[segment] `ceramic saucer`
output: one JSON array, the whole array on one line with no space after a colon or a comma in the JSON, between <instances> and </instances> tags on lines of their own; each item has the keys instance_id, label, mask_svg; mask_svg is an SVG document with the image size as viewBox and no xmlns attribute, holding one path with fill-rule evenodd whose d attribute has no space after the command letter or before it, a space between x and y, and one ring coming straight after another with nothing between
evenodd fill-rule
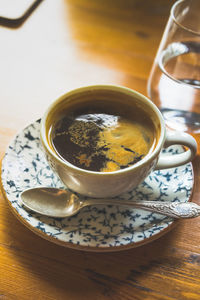
<instances>
[{"instance_id":1,"label":"ceramic saucer","mask_svg":"<svg viewBox=\"0 0 200 300\"><path fill-rule=\"evenodd\" d=\"M42 216L24 208L18 196L24 189L41 186L48 186L61 188L65 188L60 180L52 171L46 161L41 148L39 137L40 119L21 131L10 144L2 161L2 173L1 175L3 192L12 210L20 220L30 229L44 238L64 246L79 249L94 251L115 251L139 246L155 239L159 237L170 230L175 221L169 217L139 209L132 209L121 206L97 206L87 207L83 209L76 215L72 217L61 219ZM121 195L119 198L140 200L138 199L150 200L187 202L190 198L193 186L193 175L192 164L190 163L180 167L159 171L152 172L148 178L140 185L128 193ZM162 151L173 155L177 152L183 152L182 147L178 146L174 146Z\"/></svg>"}]
</instances>

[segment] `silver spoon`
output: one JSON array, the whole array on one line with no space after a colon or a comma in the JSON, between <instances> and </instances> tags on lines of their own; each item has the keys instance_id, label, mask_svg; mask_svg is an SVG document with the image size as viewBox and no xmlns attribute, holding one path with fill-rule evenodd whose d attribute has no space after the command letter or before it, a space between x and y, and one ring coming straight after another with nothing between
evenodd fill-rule
<instances>
[{"instance_id":1,"label":"silver spoon","mask_svg":"<svg viewBox=\"0 0 200 300\"><path fill-rule=\"evenodd\" d=\"M120 200L112 198L110 199L101 199L97 198L93 199L92 198L82 199L75 194L67 190L63 190L55 188L40 187L36 188L28 189L21 193L21 199L24 206L40 214L53 217L58 217L60 218L69 217L79 212L83 207L87 206L103 204L106 205L118 205L127 206L135 208L139 208L154 212L160 213L167 216L174 218L192 218L200 216L200 206L194 203L190 202L183 203L175 202L147 201L138 200L140 201L128 200L120 199Z\"/></svg>"}]
</instances>

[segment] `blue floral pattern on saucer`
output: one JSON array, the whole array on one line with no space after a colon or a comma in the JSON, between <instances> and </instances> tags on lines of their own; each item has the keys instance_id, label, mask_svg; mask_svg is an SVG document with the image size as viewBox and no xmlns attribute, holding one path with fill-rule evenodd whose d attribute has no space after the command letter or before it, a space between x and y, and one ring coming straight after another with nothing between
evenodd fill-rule
<instances>
[{"instance_id":1,"label":"blue floral pattern on saucer","mask_svg":"<svg viewBox=\"0 0 200 300\"><path fill-rule=\"evenodd\" d=\"M126 248L135 247L148 242L164 234L174 221L169 217L139 209L135 209L114 205L85 207L75 216L61 219L42 216L29 210L24 208L19 197L21 192L28 188L43 186L66 188L56 175L51 170L45 158L41 147L39 135L40 125L40 119L21 131L10 144L2 161L2 186L12 210L16 213L20 220L31 229L46 239L65 246L80 249L84 249L92 251L114 251ZM121 195L120 198L138 200L173 201L185 202L189 201L192 192L193 184L193 175L192 164L190 163L180 167L159 171L155 171L150 174L143 183L128 193ZM184 151L181 146L173 146L162 151L164 152L173 154Z\"/></svg>"}]
</instances>

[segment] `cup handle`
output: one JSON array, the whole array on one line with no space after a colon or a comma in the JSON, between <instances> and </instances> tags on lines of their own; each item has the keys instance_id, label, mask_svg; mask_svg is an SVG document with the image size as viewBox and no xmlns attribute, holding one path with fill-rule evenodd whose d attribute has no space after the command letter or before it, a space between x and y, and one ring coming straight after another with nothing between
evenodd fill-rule
<instances>
[{"instance_id":1,"label":"cup handle","mask_svg":"<svg viewBox=\"0 0 200 300\"><path fill-rule=\"evenodd\" d=\"M196 154L197 150L197 145L196 141L191 135L184 132L179 132L175 131L177 132L167 132L166 138L163 147L166 148L172 145L180 145L185 146L189 149L188 150L182 153L173 155L166 155L160 154L155 170L171 168L180 166L189 162L193 159Z\"/></svg>"}]
</instances>

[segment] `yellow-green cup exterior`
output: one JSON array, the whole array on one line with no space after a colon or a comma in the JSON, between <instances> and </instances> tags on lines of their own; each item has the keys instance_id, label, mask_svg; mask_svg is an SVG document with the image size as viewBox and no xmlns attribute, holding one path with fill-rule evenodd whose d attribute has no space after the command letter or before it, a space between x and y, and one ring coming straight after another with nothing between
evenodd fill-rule
<instances>
[{"instance_id":1,"label":"yellow-green cup exterior","mask_svg":"<svg viewBox=\"0 0 200 300\"><path fill-rule=\"evenodd\" d=\"M126 87L111 85L96 85L79 88L68 92L53 102L46 111L41 121L40 136L41 142L48 162L51 167L58 175L66 187L80 194L92 197L100 198L113 197L129 191L138 185L156 168L160 169L179 166L192 160L196 153L196 142L193 137L185 133L180 136L177 132L168 134L165 125L162 115L157 107L148 98L137 92ZM102 93L111 97L118 94L122 97L128 97L133 106L136 102L141 104L149 115L154 121L156 125L157 135L157 143L153 151L145 156L142 160L131 166L124 169L112 172L95 172L79 168L66 161L62 160L52 147L49 138L49 129L52 125L58 112L72 103L72 101L83 101L87 95L102 95ZM177 144L186 145L189 149L186 155L182 157L178 153L175 158L169 157L164 157L160 154L164 145L168 146ZM116 101L113 97L112 101Z\"/></svg>"}]
</instances>

